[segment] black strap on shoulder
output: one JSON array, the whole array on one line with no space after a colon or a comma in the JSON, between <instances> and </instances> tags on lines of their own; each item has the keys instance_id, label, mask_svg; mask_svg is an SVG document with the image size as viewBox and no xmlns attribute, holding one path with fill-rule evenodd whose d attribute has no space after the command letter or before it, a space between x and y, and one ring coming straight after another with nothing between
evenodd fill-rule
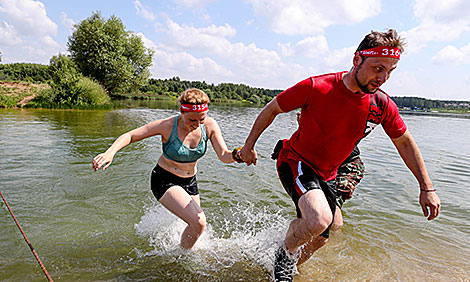
<instances>
[{"instance_id":1,"label":"black strap on shoulder","mask_svg":"<svg viewBox=\"0 0 470 282\"><path fill-rule=\"evenodd\" d=\"M373 103L370 108L371 112L377 119L377 120L381 121L382 116L385 110L387 99L386 94L379 90L373 94L372 104Z\"/></svg>"},{"instance_id":2,"label":"black strap on shoulder","mask_svg":"<svg viewBox=\"0 0 470 282\"><path fill-rule=\"evenodd\" d=\"M385 110L387 102L387 97L385 93L383 93L380 89L373 94L373 101L376 106L378 110L377 116L380 120L382 116L382 115Z\"/></svg>"},{"instance_id":3,"label":"black strap on shoulder","mask_svg":"<svg viewBox=\"0 0 470 282\"><path fill-rule=\"evenodd\" d=\"M386 109L388 101L386 94L380 90L378 90L373 94L369 108L369 113L367 117L367 120L364 131L364 135L368 135L375 127L377 125L382 123L383 119L383 115Z\"/></svg>"}]
</instances>

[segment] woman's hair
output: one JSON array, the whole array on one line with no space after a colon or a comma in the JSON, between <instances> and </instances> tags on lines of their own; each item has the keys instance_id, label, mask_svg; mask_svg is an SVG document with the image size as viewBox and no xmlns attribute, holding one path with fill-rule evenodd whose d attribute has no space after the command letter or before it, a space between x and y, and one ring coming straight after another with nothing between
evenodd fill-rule
<instances>
[{"instance_id":1,"label":"woman's hair","mask_svg":"<svg viewBox=\"0 0 470 282\"><path fill-rule=\"evenodd\" d=\"M179 104L193 104L198 105L203 104L207 104L211 101L210 100L206 93L199 89L194 88L190 88L184 91L183 91L178 100Z\"/></svg>"},{"instance_id":2,"label":"woman's hair","mask_svg":"<svg viewBox=\"0 0 470 282\"><path fill-rule=\"evenodd\" d=\"M373 31L366 35L357 48L356 52L361 51L375 47L382 46L388 46L395 47L399 48L402 54L406 45L405 40L398 35L397 31L393 29L389 29L389 30L385 32Z\"/></svg>"}]
</instances>

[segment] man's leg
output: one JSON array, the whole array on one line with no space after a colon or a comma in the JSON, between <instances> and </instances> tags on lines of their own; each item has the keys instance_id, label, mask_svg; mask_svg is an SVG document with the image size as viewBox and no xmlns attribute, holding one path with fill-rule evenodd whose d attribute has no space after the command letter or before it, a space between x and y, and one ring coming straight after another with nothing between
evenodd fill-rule
<instances>
[{"instance_id":1,"label":"man's leg","mask_svg":"<svg viewBox=\"0 0 470 282\"><path fill-rule=\"evenodd\" d=\"M274 275L275 281L292 281L293 274L298 258L298 248L315 237L321 235L328 237L328 228L332 222L335 209L335 196L329 188L327 183L320 179L313 169L309 167L300 161L294 161L286 158L286 150L281 150L279 154L278 165L277 167L280 180L286 191L290 195L296 206L298 218L292 221L290 225L283 244L276 252L275 256L274 271Z\"/></svg>"},{"instance_id":2,"label":"man's leg","mask_svg":"<svg viewBox=\"0 0 470 282\"><path fill-rule=\"evenodd\" d=\"M294 253L304 244L323 233L331 223L333 219L333 216L329 205L323 191L319 189L315 189L309 191L300 197L298 204L302 215L303 216L292 221L289 227L285 240L285 244L286 248L290 253Z\"/></svg>"},{"instance_id":3,"label":"man's leg","mask_svg":"<svg viewBox=\"0 0 470 282\"><path fill-rule=\"evenodd\" d=\"M299 265L303 263L309 259L313 254L316 251L327 243L328 239L321 236L316 236L306 243L302 248L301 254L297 263L297 265ZM339 231L341 228L343 224L343 218L341 213L341 209L337 206L332 226L330 228L331 231Z\"/></svg>"},{"instance_id":4,"label":"man's leg","mask_svg":"<svg viewBox=\"0 0 470 282\"><path fill-rule=\"evenodd\" d=\"M323 191L320 189L314 189L307 192L301 196L298 202L298 206L302 217L296 219L291 222L284 241L284 245L279 248L276 253L274 268L274 277L276 282L281 281L293 282L293 271L297 262L299 252L298 251L299 247L316 237L320 236L330 225L333 219L332 211Z\"/></svg>"},{"instance_id":5,"label":"man's leg","mask_svg":"<svg viewBox=\"0 0 470 282\"><path fill-rule=\"evenodd\" d=\"M335 180L329 183L336 186L338 191L336 197L336 209L333 223L329 230L333 231L339 231L343 225L343 219L341 211L341 207L346 200L351 198L357 184L360 182L364 175L364 165L359 156L359 149L356 147L348 158L343 163L338 170L338 174ZM298 266L308 260L313 254L317 250L326 244L327 239L321 236L317 236L305 244L302 249L301 255L297 263Z\"/></svg>"}]
</instances>

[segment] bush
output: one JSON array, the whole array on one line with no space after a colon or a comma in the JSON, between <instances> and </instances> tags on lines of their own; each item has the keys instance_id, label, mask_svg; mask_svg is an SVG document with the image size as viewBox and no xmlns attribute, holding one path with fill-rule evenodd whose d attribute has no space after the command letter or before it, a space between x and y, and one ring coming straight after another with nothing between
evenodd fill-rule
<instances>
[{"instance_id":1,"label":"bush","mask_svg":"<svg viewBox=\"0 0 470 282\"><path fill-rule=\"evenodd\" d=\"M61 54L51 57L50 68L52 75L52 82L50 83L52 91L42 91L35 101L39 107L52 107L71 108L96 105L102 105L109 104L110 99L103 87L99 84L90 79L83 76L77 69L76 65L68 56Z\"/></svg>"},{"instance_id":2,"label":"bush","mask_svg":"<svg viewBox=\"0 0 470 282\"><path fill-rule=\"evenodd\" d=\"M51 88L42 89L36 97L26 105L26 107L35 108L75 108L82 109L99 108L101 109L112 108L109 96L101 85L86 77L82 77L74 87L74 95L77 99L73 101L70 100L64 104L57 101L63 101L63 90Z\"/></svg>"},{"instance_id":3,"label":"bush","mask_svg":"<svg viewBox=\"0 0 470 282\"><path fill-rule=\"evenodd\" d=\"M52 108L56 107L56 103L54 101L56 96L55 91L51 88L46 88L41 90L40 90L38 95L25 106L25 107L30 108Z\"/></svg>"},{"instance_id":4,"label":"bush","mask_svg":"<svg viewBox=\"0 0 470 282\"><path fill-rule=\"evenodd\" d=\"M83 76L77 83L78 98L77 96L77 105L104 105L110 103L110 98L105 90L103 86L89 78Z\"/></svg>"},{"instance_id":5,"label":"bush","mask_svg":"<svg viewBox=\"0 0 470 282\"><path fill-rule=\"evenodd\" d=\"M248 101L256 104L260 104L261 102L261 98L257 95L255 94L253 95L247 99Z\"/></svg>"},{"instance_id":6,"label":"bush","mask_svg":"<svg viewBox=\"0 0 470 282\"><path fill-rule=\"evenodd\" d=\"M51 58L50 69L52 74L51 89L41 90L37 97L31 101L29 107L56 108L92 108L95 106L110 106L110 99L105 90L101 85L89 78L85 77L78 71L74 62L66 55L60 54Z\"/></svg>"},{"instance_id":7,"label":"bush","mask_svg":"<svg viewBox=\"0 0 470 282\"><path fill-rule=\"evenodd\" d=\"M3 95L0 95L0 107L3 108L8 108L16 106L17 100L12 97Z\"/></svg>"}]
</instances>

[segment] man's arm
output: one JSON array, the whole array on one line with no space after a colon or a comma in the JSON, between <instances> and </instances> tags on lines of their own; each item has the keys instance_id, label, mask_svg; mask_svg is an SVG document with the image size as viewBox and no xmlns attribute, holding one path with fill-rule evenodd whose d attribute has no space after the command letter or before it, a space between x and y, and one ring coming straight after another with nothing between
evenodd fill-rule
<instances>
[{"instance_id":1,"label":"man's arm","mask_svg":"<svg viewBox=\"0 0 470 282\"><path fill-rule=\"evenodd\" d=\"M408 130L403 135L392 140L400 155L419 183L420 187L420 196L419 201L423 211L424 216L431 220L438 216L440 209L440 199L434 191L433 184L428 174L420 151L416 143Z\"/></svg>"},{"instance_id":2,"label":"man's arm","mask_svg":"<svg viewBox=\"0 0 470 282\"><path fill-rule=\"evenodd\" d=\"M254 164L256 165L257 159L257 154L254 148L255 144L259 137L266 128L272 123L274 119L278 114L283 112L279 106L276 98L275 98L267 104L262 111L258 116L255 121L253 125L249 135L246 140L244 145L239 154L243 160L249 165Z\"/></svg>"}]
</instances>

